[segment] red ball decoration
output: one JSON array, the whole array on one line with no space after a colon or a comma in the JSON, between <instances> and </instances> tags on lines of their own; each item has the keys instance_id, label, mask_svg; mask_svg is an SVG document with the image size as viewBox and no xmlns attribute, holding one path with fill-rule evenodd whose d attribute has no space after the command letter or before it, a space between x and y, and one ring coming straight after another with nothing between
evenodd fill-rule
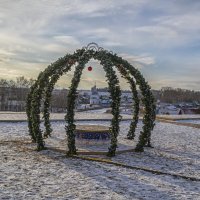
<instances>
[{"instance_id":1,"label":"red ball decoration","mask_svg":"<svg viewBox=\"0 0 200 200\"><path fill-rule=\"evenodd\" d=\"M92 71L92 67L90 65L88 68L88 71Z\"/></svg>"}]
</instances>

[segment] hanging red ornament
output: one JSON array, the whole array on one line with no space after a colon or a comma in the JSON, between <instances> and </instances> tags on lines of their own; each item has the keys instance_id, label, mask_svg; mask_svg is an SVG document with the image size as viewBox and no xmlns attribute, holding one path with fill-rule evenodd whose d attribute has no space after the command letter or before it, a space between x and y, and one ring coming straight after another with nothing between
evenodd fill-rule
<instances>
[{"instance_id":1,"label":"hanging red ornament","mask_svg":"<svg viewBox=\"0 0 200 200\"><path fill-rule=\"evenodd\" d=\"M90 65L88 68L88 71L92 71L92 67Z\"/></svg>"}]
</instances>

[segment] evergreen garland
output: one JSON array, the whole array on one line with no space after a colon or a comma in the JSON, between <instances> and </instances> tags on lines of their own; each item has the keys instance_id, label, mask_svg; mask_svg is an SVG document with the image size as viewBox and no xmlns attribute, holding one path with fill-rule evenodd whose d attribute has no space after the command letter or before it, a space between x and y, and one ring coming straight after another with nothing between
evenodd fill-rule
<instances>
[{"instance_id":1,"label":"evergreen garland","mask_svg":"<svg viewBox=\"0 0 200 200\"><path fill-rule=\"evenodd\" d=\"M133 107L134 111L133 116L133 118L131 122L129 130L127 135L127 139L133 140L135 136L135 132L139 118L139 102L138 93L136 87L136 85L133 79L130 79L131 89L131 90L133 94L133 102L134 100Z\"/></svg>"},{"instance_id":2,"label":"evergreen garland","mask_svg":"<svg viewBox=\"0 0 200 200\"><path fill-rule=\"evenodd\" d=\"M136 84L138 84L142 94L143 95L142 102L145 107L145 113L143 118L143 122L144 126L143 127L143 132L142 130L139 137L139 141L136 147L135 151L140 151L138 152L144 151L144 148L143 147L150 141L151 131L153 130L155 118L155 107L153 103L154 101L153 96L150 90L150 87L143 77L141 73L131 65L125 60L122 59L122 58L115 55L110 54L113 62L113 64L117 65L120 63L123 65L126 70L128 70L131 75L135 78L136 82Z\"/></svg>"},{"instance_id":3,"label":"evergreen garland","mask_svg":"<svg viewBox=\"0 0 200 200\"><path fill-rule=\"evenodd\" d=\"M45 72L43 72L41 76L41 78L38 84L40 87L37 88L33 91L31 105L32 109L31 110L32 126L32 130L36 139L37 145L37 150L39 151L43 149L44 149L44 145L42 129L41 131L40 126L40 109L41 105L42 91L43 93L42 88L47 83L44 81L40 81L43 80L45 77Z\"/></svg>"},{"instance_id":4,"label":"evergreen garland","mask_svg":"<svg viewBox=\"0 0 200 200\"><path fill-rule=\"evenodd\" d=\"M75 131L76 126L74 123L74 116L75 102L78 84L79 84L81 75L86 63L93 57L96 59L100 60L106 73L106 75L109 87L109 91L111 95L112 100L111 105L113 117L111 124L111 144L109 148L108 156L114 156L117 146L117 138L119 130L119 125L120 117L119 113L120 99L121 92L119 86L119 82L115 73L112 68L112 64L109 59L105 52L95 52L91 50L90 50L86 52L85 51L79 52L83 54L81 55L80 56L80 60L78 61L79 65L76 68L69 91L67 99L68 99L67 104L67 113L65 117L66 123L67 121L66 130L68 138L68 155L71 155L76 154L75 137L74 131Z\"/></svg>"},{"instance_id":5,"label":"evergreen garland","mask_svg":"<svg viewBox=\"0 0 200 200\"><path fill-rule=\"evenodd\" d=\"M68 60L67 62L64 66L60 66L56 69L56 73L54 73L51 77L51 81L50 79L49 83L45 89L44 99L44 111L43 115L44 121L45 130L44 137L47 138L52 135L51 134L52 130L50 120L50 110L49 112L51 100L53 90L56 83L61 76L72 68L70 67L76 62L72 59L71 55L67 55L66 54L65 59Z\"/></svg>"},{"instance_id":6,"label":"evergreen garland","mask_svg":"<svg viewBox=\"0 0 200 200\"><path fill-rule=\"evenodd\" d=\"M132 95L133 102L134 100L133 107L134 111L133 116L133 118L131 122L129 130L127 135L127 139L133 140L135 136L135 129L136 129L139 117L139 102L138 93L136 87L135 81L131 78L129 73L128 72L123 66L124 65L118 65L116 66L120 73L121 73L122 77L126 79L130 85L133 97Z\"/></svg>"},{"instance_id":7,"label":"evergreen garland","mask_svg":"<svg viewBox=\"0 0 200 200\"><path fill-rule=\"evenodd\" d=\"M45 87L47 86L49 82L49 78L55 73L57 68L66 64L66 58L64 57L62 58L61 58L57 61L46 68L44 72L42 72L38 78L38 85L32 93L31 99L32 97L31 106L31 111L32 129L33 133L37 143L37 149L40 150L44 149L43 133L40 127L41 120L40 119L40 113L41 103Z\"/></svg>"},{"instance_id":8,"label":"evergreen garland","mask_svg":"<svg viewBox=\"0 0 200 200\"><path fill-rule=\"evenodd\" d=\"M84 51L82 51L77 53L80 53L80 57L78 61L79 64L77 65L75 70L73 79L72 79L67 98L67 113L65 117L66 122L67 124L65 127L68 140L68 150L67 155L70 156L76 154L75 137L75 130L76 126L74 123L74 118L75 113L74 111L75 107L75 103L77 92L77 88L85 65L89 60L89 56L88 58L85 53L85 57L86 57L84 60Z\"/></svg>"},{"instance_id":9,"label":"evergreen garland","mask_svg":"<svg viewBox=\"0 0 200 200\"><path fill-rule=\"evenodd\" d=\"M155 99L152 93L150 95L152 109L151 112L151 130L148 135L147 147L152 147L151 142L151 131L153 131L155 125L156 115L156 104Z\"/></svg>"},{"instance_id":10,"label":"evergreen garland","mask_svg":"<svg viewBox=\"0 0 200 200\"><path fill-rule=\"evenodd\" d=\"M48 67L44 72L40 73L38 79L32 87L30 93L27 98L27 109L26 109L28 120L29 132L33 140L37 142L38 146L38 150L44 149L44 145L43 136L48 137L52 131L49 119L50 114L49 111L51 96L54 86L60 76L67 72L76 61L78 62L70 90L68 94L67 108L67 112L65 119L67 123L66 130L68 137L68 155L76 154L75 139L74 131L76 127L74 123L74 113L76 94L82 71L86 63L92 58L99 60L103 66L104 70L105 70L112 101L111 105L113 117L111 123L111 144L108 152L108 156L114 156L117 146L117 138L119 130L120 115L119 113L120 99L121 91L120 91L118 78L112 68L113 66L117 66L123 77L127 79L131 86L131 89L133 93L134 105L134 114L128 135L133 140L136 126L138 120L139 104L135 82L129 75L133 76L143 95L142 102L145 107L145 114L143 118L143 130L140 134L138 143L136 147L136 151L143 151L144 144L151 145L150 140L151 132L154 128L155 114L155 102L149 86L139 71L129 64L128 62L117 56L100 48L98 50L84 49L77 50L73 55L67 55L64 57L59 59ZM44 111L44 116L46 132L43 134L40 128L40 110L42 98L45 92Z\"/></svg>"},{"instance_id":11,"label":"evergreen garland","mask_svg":"<svg viewBox=\"0 0 200 200\"><path fill-rule=\"evenodd\" d=\"M94 58L95 58L101 61L101 65L103 65L104 70L105 70L108 83L108 91L110 92L112 100L111 105L111 112L113 116L111 123L111 144L107 155L111 157L112 156L114 156L116 151L117 145L117 138L119 131L120 114L119 107L120 107L121 91L119 85L119 81L115 72L112 68L113 67L113 63L111 62L109 57L107 53L107 51L100 51L102 52L98 52Z\"/></svg>"},{"instance_id":12,"label":"evergreen garland","mask_svg":"<svg viewBox=\"0 0 200 200\"><path fill-rule=\"evenodd\" d=\"M33 131L32 126L31 110L32 95L38 84L38 81L37 81L31 86L29 94L27 95L26 104L26 108L27 120L28 124L29 134L30 135L33 142L36 142L36 138Z\"/></svg>"}]
</instances>

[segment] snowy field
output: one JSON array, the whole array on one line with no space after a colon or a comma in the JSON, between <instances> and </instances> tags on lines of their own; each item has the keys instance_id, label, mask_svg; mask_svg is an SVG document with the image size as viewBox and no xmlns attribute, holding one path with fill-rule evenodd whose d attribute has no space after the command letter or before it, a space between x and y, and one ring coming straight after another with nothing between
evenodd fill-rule
<instances>
[{"instance_id":1,"label":"snowy field","mask_svg":"<svg viewBox=\"0 0 200 200\"><path fill-rule=\"evenodd\" d=\"M198 120L196 119L200 120L200 114L190 115L191 114L186 114L184 115L157 115L157 118L161 119L176 120L186 120L191 119L196 120L194 119Z\"/></svg>"},{"instance_id":2,"label":"snowy field","mask_svg":"<svg viewBox=\"0 0 200 200\"><path fill-rule=\"evenodd\" d=\"M128 169L113 165L88 161L84 161L65 157L64 154L49 150L39 152L35 151L35 145L30 143L27 126L26 122L14 123L0 122L0 199L67 199L71 200L76 199L91 199L96 200L119 199L145 199L150 200L161 199L165 200L178 199L183 200L187 199L196 200L200 199L200 182L185 179L168 175L158 175L139 170ZM155 148L145 148L145 152L141 153L127 153L118 155L111 160L123 163L130 166L137 166L191 177L200 178L200 133L199 129L158 122L152 134L152 143ZM46 140L46 145L62 149L66 149L66 140L63 122L52 122L54 130L52 138ZM121 129L119 137L119 148L127 147L131 148L134 147L136 142L129 141L125 139L129 123L127 120L120 124ZM77 124L96 124L109 125L109 122L95 121L84 121ZM78 149L90 149L95 147L84 147L84 145L78 145ZM103 145L96 148L100 150L106 150L107 146ZM140 122L137 129L137 136L143 124ZM107 159L106 156L100 156Z\"/></svg>"},{"instance_id":3,"label":"snowy field","mask_svg":"<svg viewBox=\"0 0 200 200\"><path fill-rule=\"evenodd\" d=\"M200 124L200 119L198 120L177 120L177 122L189 123L194 124Z\"/></svg>"},{"instance_id":4,"label":"snowy field","mask_svg":"<svg viewBox=\"0 0 200 200\"><path fill-rule=\"evenodd\" d=\"M104 120L104 121L112 119L112 115L108 113L105 113L105 109L101 109L99 110L93 110L82 112L76 112L75 115L75 119L83 121L84 120ZM9 112L0 112L0 122L6 121L4 122L13 121L17 122L26 121L27 117L26 113L24 112L15 112L17 113ZM51 113L50 118L51 120L56 121L54 120L64 121L64 120L66 113ZM132 116L124 114L122 116L123 120L132 119ZM42 120L42 116L41 114L41 118Z\"/></svg>"}]
</instances>

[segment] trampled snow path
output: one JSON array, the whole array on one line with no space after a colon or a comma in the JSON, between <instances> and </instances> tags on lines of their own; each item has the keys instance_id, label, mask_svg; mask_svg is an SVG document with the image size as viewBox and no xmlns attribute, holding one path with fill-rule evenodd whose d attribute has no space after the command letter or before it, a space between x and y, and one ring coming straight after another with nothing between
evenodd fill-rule
<instances>
[{"instance_id":1,"label":"trampled snow path","mask_svg":"<svg viewBox=\"0 0 200 200\"><path fill-rule=\"evenodd\" d=\"M26 143L29 138L27 135L28 131L26 123L0 123L0 199L96 199L155 199L200 199L200 182L197 182L169 176L157 175L142 171L137 171L106 164L79 160L64 157L64 155L48 150L40 152L33 151L36 145ZM116 161L133 166L139 166L188 176L192 176L200 178L200 134L198 129L162 123L158 122L152 135L152 143L155 148L153 149L146 148L144 153L129 153L118 155L111 160ZM61 148L65 148L65 142L64 123L58 122L53 124L54 132L52 138L46 141L47 145L54 146L62 145ZM124 137L127 131L129 122L121 122L121 131L119 137L119 143L125 145L135 145L135 142L127 141ZM110 124L107 122L78 122L81 124ZM21 143L9 142L1 142L7 140L7 141L16 140L25 140ZM141 128L141 122L137 130L137 136Z\"/></svg>"},{"instance_id":2,"label":"trampled snow path","mask_svg":"<svg viewBox=\"0 0 200 200\"><path fill-rule=\"evenodd\" d=\"M111 120L112 118L112 114L108 113L105 113L105 109L100 109L102 110L97 110L96 112L93 110L88 111L84 112L76 112L75 115L75 120L87 121L88 120ZM12 121L17 122L25 121L27 120L27 116L25 112L15 112L17 113L9 112L0 112L0 122L8 122ZM64 121L66 113L51 113L50 118L51 120L56 121L56 120L60 121ZM122 114L122 118L123 120L132 119L132 116L126 114ZM41 120L42 118L43 117L41 113Z\"/></svg>"}]
</instances>

